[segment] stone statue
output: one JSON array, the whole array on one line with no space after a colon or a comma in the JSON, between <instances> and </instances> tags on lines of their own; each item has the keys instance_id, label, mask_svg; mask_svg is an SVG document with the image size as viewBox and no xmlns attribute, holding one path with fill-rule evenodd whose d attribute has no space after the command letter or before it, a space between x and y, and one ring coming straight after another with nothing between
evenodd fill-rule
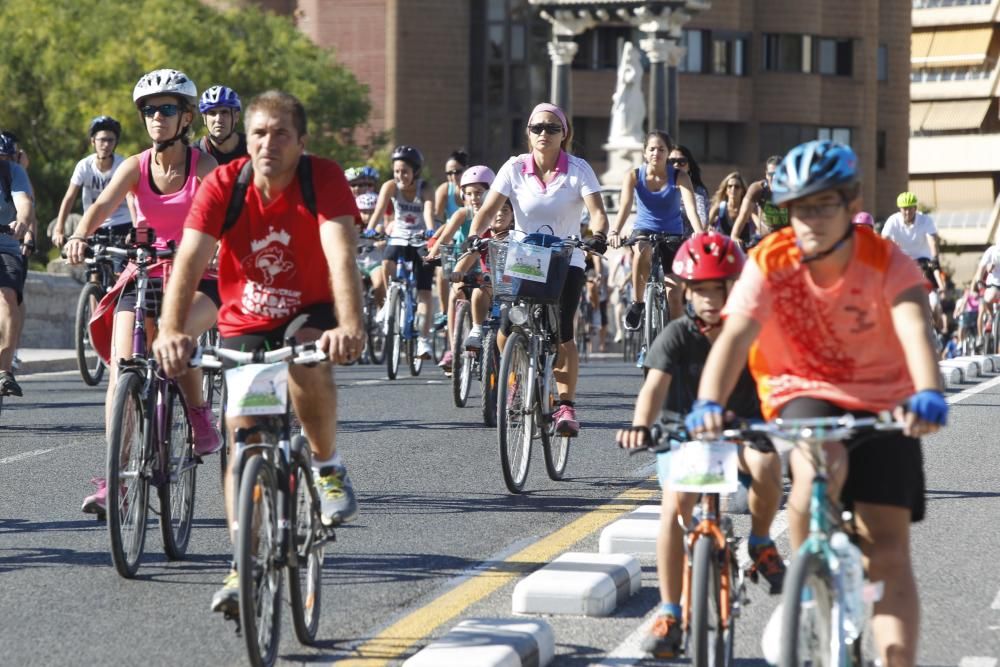
<instances>
[{"instance_id":1,"label":"stone statue","mask_svg":"<svg viewBox=\"0 0 1000 667\"><path fill-rule=\"evenodd\" d=\"M646 113L644 96L642 90L642 67L639 50L635 48L631 42L626 42L622 52L617 77L617 86L612 98L611 120L608 145L628 145L641 144L644 136L643 129Z\"/></svg>"}]
</instances>

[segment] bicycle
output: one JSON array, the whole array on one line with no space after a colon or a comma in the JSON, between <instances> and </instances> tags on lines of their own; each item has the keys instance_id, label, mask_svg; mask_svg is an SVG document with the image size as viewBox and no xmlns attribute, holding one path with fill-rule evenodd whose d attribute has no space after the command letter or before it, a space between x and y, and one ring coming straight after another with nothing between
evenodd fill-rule
<instances>
[{"instance_id":1,"label":"bicycle","mask_svg":"<svg viewBox=\"0 0 1000 667\"><path fill-rule=\"evenodd\" d=\"M453 330L448 339L452 353L452 362L451 371L453 400L456 407L466 407L472 384L474 378L482 378L482 350L466 349L464 342L472 329L472 305L470 299L471 291L482 286L485 281L482 273L470 272L463 276L461 282L452 284L461 286L462 293L454 302ZM442 246L442 267L446 276L450 277L454 272L455 266L458 262L477 251L469 251L459 256L454 255L454 246ZM484 340L484 348L488 341ZM495 347L495 337L493 343Z\"/></svg>"},{"instance_id":2,"label":"bicycle","mask_svg":"<svg viewBox=\"0 0 1000 667\"><path fill-rule=\"evenodd\" d=\"M678 246L683 240L682 235L651 233L646 236L632 239L622 242L622 247L632 246L644 241L652 244L651 266L644 290L644 300L645 306L641 333L635 365L641 369L646 354L657 336L671 319L668 302L662 258L663 246L668 244Z\"/></svg>"},{"instance_id":3,"label":"bicycle","mask_svg":"<svg viewBox=\"0 0 1000 667\"><path fill-rule=\"evenodd\" d=\"M491 240L489 246L494 297L509 301L508 313L511 329L500 357L498 372L497 409L497 429L502 473L506 487L513 493L521 493L527 476L533 439L540 438L547 472L554 481L563 479L569 456L569 437L556 434L552 417L557 408L558 396L553 369L560 342L558 302L574 248L587 248L577 239L547 238L557 240L546 249L550 255L548 274L544 283L513 277L506 272L508 242Z\"/></svg>"},{"instance_id":4,"label":"bicycle","mask_svg":"<svg viewBox=\"0 0 1000 667\"><path fill-rule=\"evenodd\" d=\"M149 486L156 486L159 502L158 513L164 549L169 560L183 559L189 543L193 520L196 471L200 458L194 454L192 429L187 417L186 403L176 382L163 376L147 348L146 305L150 288L148 271L156 262L173 256L175 248L159 249L152 246L153 230L136 230L127 249L106 247L108 253L131 260L136 266L136 297L132 358L119 360L118 381L113 399L107 455L107 487L109 491L109 509L106 515L113 563L119 574L127 579L135 576L143 553L149 508Z\"/></svg>"},{"instance_id":5,"label":"bicycle","mask_svg":"<svg viewBox=\"0 0 1000 667\"><path fill-rule=\"evenodd\" d=\"M232 394L228 411L235 405L260 419L252 428L237 428L234 434L234 464L232 473L237 491L233 500L238 523L234 543L236 567L239 577L239 617L226 614L226 619L240 623L251 664L257 667L274 665L280 639L282 569L288 569L290 607L296 636L305 646L315 643L320 618L324 548L336 539L334 529L323 525L320 513L321 502L314 483L310 448L304 435L291 436L291 420L286 381L288 364L313 364L325 361L327 356L312 343L297 346L291 338L284 347L271 351L240 352L219 348L201 348L192 359L193 366L222 368L224 362L255 365L234 369L250 377L240 382L230 377L227 382ZM260 392L261 383L271 391ZM257 442L247 442L252 436L258 436Z\"/></svg>"},{"instance_id":6,"label":"bicycle","mask_svg":"<svg viewBox=\"0 0 1000 667\"><path fill-rule=\"evenodd\" d=\"M115 284L122 262L104 250L109 246L120 247L127 237L120 234L113 234L110 230L100 229L87 241L93 251L93 256L86 259L86 277L79 296L75 313L74 343L78 368L84 382L89 386L97 386L103 377L106 365L93 348L90 340L89 323L100 301L111 287ZM87 358L92 357L96 360L92 362Z\"/></svg>"},{"instance_id":7,"label":"bicycle","mask_svg":"<svg viewBox=\"0 0 1000 667\"><path fill-rule=\"evenodd\" d=\"M366 346L362 358L373 364L382 364L385 359L385 347L386 339L385 330L376 320L378 309L375 301L371 279L367 271L371 268L373 260L369 257L376 251L374 243L358 245L357 263L362 276L363 296L362 308L366 332Z\"/></svg>"},{"instance_id":8,"label":"bicycle","mask_svg":"<svg viewBox=\"0 0 1000 667\"><path fill-rule=\"evenodd\" d=\"M224 374L213 368L204 368L203 373L202 390L206 405L213 409L219 421L223 445L219 452L221 481L224 485L228 461L228 442L226 442L227 434L225 422L225 406L227 393ZM199 337L198 344L201 346L216 347L222 342L217 327L214 326Z\"/></svg>"},{"instance_id":9,"label":"bicycle","mask_svg":"<svg viewBox=\"0 0 1000 667\"><path fill-rule=\"evenodd\" d=\"M396 262L396 272L389 285L387 299L385 359L388 379L393 381L397 377L400 359L404 348L411 375L419 376L424 360L416 354L417 343L422 327L422 318L417 314L416 271L415 262L402 259ZM422 258L427 252L427 241L422 231L410 235L407 245L415 248Z\"/></svg>"},{"instance_id":10,"label":"bicycle","mask_svg":"<svg viewBox=\"0 0 1000 667\"><path fill-rule=\"evenodd\" d=\"M591 344L594 309L591 299L589 284L587 284L582 292L579 306L577 312L575 332L576 343L581 362L588 361Z\"/></svg>"}]
</instances>

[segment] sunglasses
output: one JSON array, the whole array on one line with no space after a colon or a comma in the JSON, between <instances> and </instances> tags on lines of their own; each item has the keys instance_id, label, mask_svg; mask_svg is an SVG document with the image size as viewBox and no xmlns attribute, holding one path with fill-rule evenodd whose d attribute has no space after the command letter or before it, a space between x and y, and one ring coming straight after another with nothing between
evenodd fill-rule
<instances>
[{"instance_id":1,"label":"sunglasses","mask_svg":"<svg viewBox=\"0 0 1000 667\"><path fill-rule=\"evenodd\" d=\"M671 165L678 166L687 166L689 161L685 158L670 158L669 161Z\"/></svg>"},{"instance_id":2,"label":"sunglasses","mask_svg":"<svg viewBox=\"0 0 1000 667\"><path fill-rule=\"evenodd\" d=\"M461 169L457 169L455 170L449 170L445 172L448 175L453 176L461 174L465 171Z\"/></svg>"},{"instance_id":3,"label":"sunglasses","mask_svg":"<svg viewBox=\"0 0 1000 667\"><path fill-rule=\"evenodd\" d=\"M538 135L545 133L551 135L557 135L562 133L564 128L559 124L553 123L549 124L545 123L536 123L538 124L529 125L528 128L531 133Z\"/></svg>"},{"instance_id":4,"label":"sunglasses","mask_svg":"<svg viewBox=\"0 0 1000 667\"><path fill-rule=\"evenodd\" d=\"M159 106L151 105L142 106L141 111L142 115L147 118L152 118L158 113L165 117L174 117L179 111L179 105L172 103L157 105Z\"/></svg>"}]
</instances>

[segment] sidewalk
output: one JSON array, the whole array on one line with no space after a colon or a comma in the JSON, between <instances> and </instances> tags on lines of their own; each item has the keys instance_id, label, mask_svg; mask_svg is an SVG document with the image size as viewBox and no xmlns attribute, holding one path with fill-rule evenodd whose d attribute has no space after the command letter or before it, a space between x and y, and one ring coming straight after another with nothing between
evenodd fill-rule
<instances>
[{"instance_id":1,"label":"sidewalk","mask_svg":"<svg viewBox=\"0 0 1000 667\"><path fill-rule=\"evenodd\" d=\"M74 349L19 348L16 355L21 361L16 375L27 375L35 373L54 372L77 370L76 354Z\"/></svg>"}]
</instances>

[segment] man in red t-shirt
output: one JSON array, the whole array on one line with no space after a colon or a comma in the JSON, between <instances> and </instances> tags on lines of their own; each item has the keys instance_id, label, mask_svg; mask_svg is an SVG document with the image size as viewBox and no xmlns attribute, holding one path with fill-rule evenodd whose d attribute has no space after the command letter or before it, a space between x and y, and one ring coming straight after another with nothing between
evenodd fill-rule
<instances>
[{"instance_id":1,"label":"man in red t-shirt","mask_svg":"<svg viewBox=\"0 0 1000 667\"><path fill-rule=\"evenodd\" d=\"M297 343L315 341L334 364L355 360L363 350L364 334L361 313L361 286L355 262L357 208L345 176L337 163L313 156L303 158L307 123L301 102L288 94L270 90L254 99L248 106L246 118L248 149L254 172L239 216L229 230L222 229L236 180L247 158L219 167L204 180L190 211L164 299L160 333L153 347L159 362L170 377L184 373L196 340L182 332L193 294L219 243L219 292L222 303L217 323L225 348L247 350L281 347L286 337L294 333ZM336 396L332 365L326 363L311 367L292 365L289 369L289 396L309 439L324 524L336 525L353 519L358 511L354 491L335 446ZM232 571L211 602L214 611L238 613L238 577ZM299 159L310 159L313 177L316 215L306 205L298 178ZM231 440L234 429L253 426L251 418L228 419ZM233 526L232 503L225 501L229 524ZM232 498L231 475L227 475L226 496Z\"/></svg>"}]
</instances>

